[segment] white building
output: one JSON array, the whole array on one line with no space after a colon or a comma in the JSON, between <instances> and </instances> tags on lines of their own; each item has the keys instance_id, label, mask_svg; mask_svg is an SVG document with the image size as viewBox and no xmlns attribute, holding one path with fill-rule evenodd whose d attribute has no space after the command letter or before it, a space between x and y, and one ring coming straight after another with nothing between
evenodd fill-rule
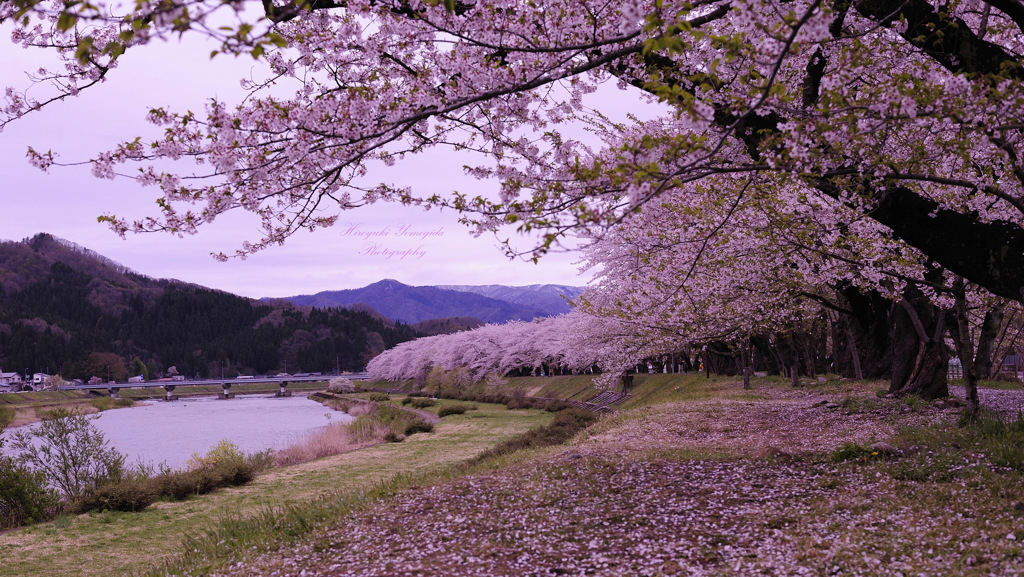
<instances>
[{"instance_id":1,"label":"white building","mask_svg":"<svg viewBox=\"0 0 1024 577\"><path fill-rule=\"evenodd\" d=\"M15 372L4 372L0 369L0 392L16 392L21 390L23 380L20 374Z\"/></svg>"}]
</instances>

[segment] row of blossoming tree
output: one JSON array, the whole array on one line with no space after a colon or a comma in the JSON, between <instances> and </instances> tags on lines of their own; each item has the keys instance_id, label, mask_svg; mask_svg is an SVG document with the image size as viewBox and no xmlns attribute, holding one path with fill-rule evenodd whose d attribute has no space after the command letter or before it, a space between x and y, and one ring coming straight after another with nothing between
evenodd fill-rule
<instances>
[{"instance_id":1,"label":"row of blossoming tree","mask_svg":"<svg viewBox=\"0 0 1024 577\"><path fill-rule=\"evenodd\" d=\"M685 0L538 0L263 0L259 4L233 0L137 0L125 3L10 0L0 3L0 18L12 24L16 43L56 50L64 65L36 71L34 90L8 89L0 123L8 123L101 82L115 72L120 55L156 38L193 32L217 38L223 52L251 54L267 63L266 77L248 80L252 95L237 105L211 100L204 114L154 108L148 119L162 131L155 139L133 139L92 159L95 174L109 178L130 164L139 183L158 189L157 214L141 219L104 216L115 230L192 233L227 210L251 211L263 221L262 236L237 250L240 256L286 240L295 231L333 225L340 211L380 200L454 208L481 231L509 225L543 234L541 243L520 250L538 258L567 234L579 233L592 242L587 259L603 268L596 288L581 308L663 342L743 342L794 327L827 308L844 335L847 362L854 374L889 374L893 393L945 394L946 337L951 338L972 387L987 362L1009 302L1024 300L1024 166L1021 162L1024 97L1024 8L1017 0ZM430 195L388 183L386 169L408 156L439 148L465 152L469 175L499 182L498 193ZM602 85L617 85L629 99L659 103L662 113L618 124L589 104ZM30 151L30 160L44 169L62 161L53 152Z\"/></svg>"}]
</instances>

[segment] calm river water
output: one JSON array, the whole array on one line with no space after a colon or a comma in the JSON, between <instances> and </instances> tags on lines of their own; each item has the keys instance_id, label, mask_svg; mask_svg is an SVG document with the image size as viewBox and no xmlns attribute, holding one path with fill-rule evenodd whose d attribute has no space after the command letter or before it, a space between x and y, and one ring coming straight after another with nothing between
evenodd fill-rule
<instances>
[{"instance_id":1,"label":"calm river water","mask_svg":"<svg viewBox=\"0 0 1024 577\"><path fill-rule=\"evenodd\" d=\"M160 401L144 406L104 411L93 422L105 435L111 446L126 456L128 464L145 463L155 465L163 462L175 469L182 468L194 452L203 454L222 439L230 440L246 453L281 448L333 423L351 421L352 417L342 412L333 411L303 396L278 398L262 396L242 396L224 401L213 397L187 398L170 402Z\"/></svg>"}]
</instances>

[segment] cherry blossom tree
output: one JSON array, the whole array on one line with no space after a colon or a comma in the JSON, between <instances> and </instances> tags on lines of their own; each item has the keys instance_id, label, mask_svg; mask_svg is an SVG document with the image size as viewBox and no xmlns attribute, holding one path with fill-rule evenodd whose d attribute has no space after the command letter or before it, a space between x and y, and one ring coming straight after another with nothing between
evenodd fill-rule
<instances>
[{"instance_id":1,"label":"cherry blossom tree","mask_svg":"<svg viewBox=\"0 0 1024 577\"><path fill-rule=\"evenodd\" d=\"M628 331L615 321L574 311L564 315L532 321L485 325L468 331L422 338L400 344L382 353L369 362L367 368L371 378L396 381L409 380L420 381L435 367L448 371L467 369L474 380L481 381L491 375L503 376L512 373L535 374L560 372L581 373L599 367L615 378L628 367L647 355Z\"/></svg>"},{"instance_id":2,"label":"cherry blossom tree","mask_svg":"<svg viewBox=\"0 0 1024 577\"><path fill-rule=\"evenodd\" d=\"M285 240L298 229L330 226L341 210L380 200L455 207L484 230L507 224L546 233L537 256L568 230L606 228L670 190L720 174L767 175L750 194L768 194L780 184L810 188L875 221L949 271L1006 298L1021 300L1024 277L1019 119L1023 105L1021 46L1024 11L1016 1L897 1L750 0L683 2L645 0L620 4L595 1L426 0L262 2L259 16L243 2L165 0L122 5L16 0L1 3L0 17L15 24L15 42L55 49L65 58L65 69L38 72L39 81L55 89L53 97L33 99L15 88L6 92L5 122L104 80L123 52L155 38L192 31L216 37L224 50L263 58L271 69L266 79L250 82L251 97L239 104L211 101L204 115L155 109L148 119L165 132L151 141L133 139L93 158L94 173L108 178L129 164L140 183L159 188L158 214L139 219L106 216L118 232L159 230L190 234L226 210L251 210L263 220L263 236L239 249L240 256ZM421 196L367 171L437 147L474 152L469 173L501 183L497 196ZM662 117L621 126L587 106L588 96L603 84L617 84L635 100L656 99L665 105ZM32 151L32 160L43 169L60 160L52 152ZM575 124L592 126L591 138L573 137ZM165 160L181 161L176 170L161 170Z\"/></svg>"},{"instance_id":3,"label":"cherry blossom tree","mask_svg":"<svg viewBox=\"0 0 1024 577\"><path fill-rule=\"evenodd\" d=\"M105 215L114 230L192 233L227 210L253 211L263 222L262 236L236 250L238 257L285 240L296 231L333 225L340 211L380 200L455 208L482 231L507 226L543 233L543 242L525 251L537 258L564 234L580 230L599 245L604 236L625 241L602 257L634 277L606 278L605 292L589 297L594 308L640 328L643 343L748 334L808 318L808 302L843 294L855 321L860 297L893 302L893 389L909 393L941 380L945 333L953 324L959 353L968 356L970 286L1010 300L1024 300L1024 171L1019 152L1024 104L1024 7L1013 1L742 0L601 2L550 0L526 4L509 0L261 1L257 15L243 2L164 0L123 5L16 0L0 3L0 19L13 22L14 42L56 50L66 66L37 72L37 85L53 91L41 99L8 88L0 122L6 123L96 84L113 72L121 54L155 38L195 31L218 39L224 52L252 54L270 67L266 78L247 81L251 94L242 104L211 101L203 115L155 108L147 119L163 132L158 138L130 140L92 159L95 175L109 179L121 171L158 190L158 213L141 219ZM470 175L499 183L496 195L428 195L388 183L386 169L408 156L440 148L465 152ZM656 248L658 234L678 226L694 239L723 239L697 251L670 252L655 275L625 264L637 239ZM589 104L605 85L621 88L625 99L660 104L660 116L617 123ZM541 350L512 347L498 366L547 362ZM61 161L55 153L32 150L29 159L43 169ZM693 193L708 215L680 212ZM769 223L792 234L758 233ZM641 323L621 311L644 311Z\"/></svg>"},{"instance_id":4,"label":"cherry blossom tree","mask_svg":"<svg viewBox=\"0 0 1024 577\"><path fill-rule=\"evenodd\" d=\"M817 339L817 351L831 360L831 369L851 377L891 378L890 392L897 395L916 394L929 398L947 396L947 329L950 333L955 351L964 361L968 400L976 410L978 375L989 374L1004 307L1015 306L941 269L915 249L894 238L885 227L811 188L776 186L774 194L750 195L750 176L720 176L665 193L627 217L615 229L596 239L586 250L588 264L601 268L596 282L578 302L585 312L618 319L637 338L661 345L662 352L677 350L685 344L702 348L706 366L723 352L749 367L754 357L752 345L773 347L783 369L802 363L807 374L813 374L817 363L806 347ZM825 312L832 332L819 330ZM849 355L853 364L841 365L836 361ZM826 351L824 340L832 340L832 351ZM863 327L864 316L873 326Z\"/></svg>"}]
</instances>

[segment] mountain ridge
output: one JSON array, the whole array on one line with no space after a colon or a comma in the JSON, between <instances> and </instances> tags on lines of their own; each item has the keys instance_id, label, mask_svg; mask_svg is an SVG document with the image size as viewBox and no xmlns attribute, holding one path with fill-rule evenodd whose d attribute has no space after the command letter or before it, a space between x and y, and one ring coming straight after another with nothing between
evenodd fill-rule
<instances>
[{"instance_id":1,"label":"mountain ridge","mask_svg":"<svg viewBox=\"0 0 1024 577\"><path fill-rule=\"evenodd\" d=\"M406 323L418 323L438 318L471 317L487 323L499 323L518 320L526 321L568 312L572 309L561 295L567 293L571 299L582 293L583 288L560 285L529 285L521 287L511 287L503 285L464 285L410 286L393 279L384 279L361 288L319 292L311 295L299 295L283 298L296 305L314 307L367 305L387 317Z\"/></svg>"},{"instance_id":2,"label":"mountain ridge","mask_svg":"<svg viewBox=\"0 0 1024 577\"><path fill-rule=\"evenodd\" d=\"M0 367L28 368L36 372L86 379L99 375L119 379L129 374L160 374L174 366L183 374L203 376L264 373L281 371L331 372L337 370L362 370L368 360L386 348L421 335L408 325L394 322L361 307L313 310L285 302L270 303L175 280L150 278L80 246L44 233L21 241L0 241Z\"/></svg>"}]
</instances>

